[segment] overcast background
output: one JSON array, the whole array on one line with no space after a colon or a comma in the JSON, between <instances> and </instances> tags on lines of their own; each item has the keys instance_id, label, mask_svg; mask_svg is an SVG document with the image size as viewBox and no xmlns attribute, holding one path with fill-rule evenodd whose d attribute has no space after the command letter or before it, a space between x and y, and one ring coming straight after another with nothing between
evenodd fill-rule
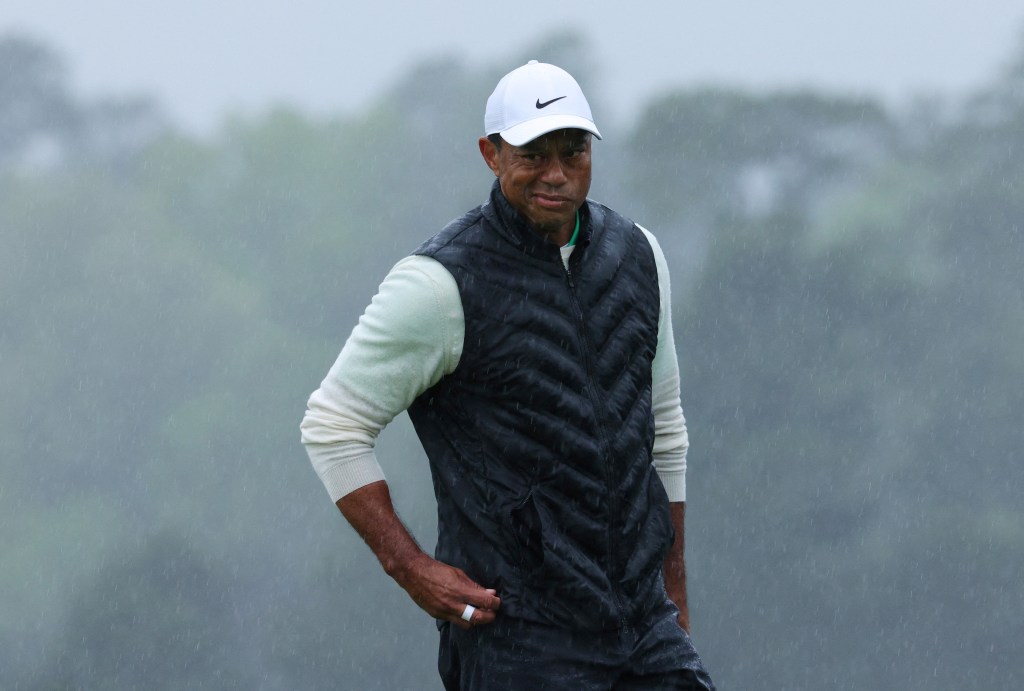
<instances>
[{"instance_id":1,"label":"overcast background","mask_svg":"<svg viewBox=\"0 0 1024 691\"><path fill-rule=\"evenodd\" d=\"M73 81L84 95L139 92L155 95L175 121L201 132L217 126L226 112L253 112L284 101L316 114L357 109L379 95L418 59L450 54L469 60L494 60L564 27L584 36L598 51L600 73L610 97L603 118L628 118L649 95L677 86L711 82L759 89L799 86L874 94L894 103L921 92L950 94L969 88L993 73L1009 54L1024 17L1020 0L980 0L952 3L916 0L831 3L809 0L690 2L544 2L528 0L509 5L453 0L420 3L389 0L367 3L303 0L286 2L181 0L174 3L153 0L70 3L60 0L4 0L0 9L0 31L23 30L59 50L73 67Z\"/></svg>"},{"instance_id":2,"label":"overcast background","mask_svg":"<svg viewBox=\"0 0 1024 691\"><path fill-rule=\"evenodd\" d=\"M333 506L297 441L303 407L388 268L450 219L482 201L491 179L475 146L485 98L501 74L533 56L563 65L582 80L603 131L591 195L655 230L672 268L673 317L691 442L688 471L687 557L694 640L722 690L982 691L1024 688L1024 458L1024 287L1024 2L867 4L832 9L815 3L676 5L673 16L622 5L516 3L513 10L440 4L239 3L0 2L0 686L23 691L66 689L436 689L436 627L382 570ZM437 531L427 463L404 414L381 436L378 452L400 513L428 551Z\"/></svg>"}]
</instances>

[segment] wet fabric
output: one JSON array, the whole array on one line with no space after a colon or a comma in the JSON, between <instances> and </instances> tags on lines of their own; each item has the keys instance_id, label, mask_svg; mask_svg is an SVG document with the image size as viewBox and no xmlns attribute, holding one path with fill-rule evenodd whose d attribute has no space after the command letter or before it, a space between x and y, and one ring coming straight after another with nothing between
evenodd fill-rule
<instances>
[{"instance_id":1,"label":"wet fabric","mask_svg":"<svg viewBox=\"0 0 1024 691\"><path fill-rule=\"evenodd\" d=\"M465 316L465 344L458 368L416 399L408 412L430 461L438 509L437 559L462 569L476 582L498 591L507 615L570 629L605 630L636 621L658 604L661 564L672 537L667 494L653 467L652 365L658 343L660 304L657 265L650 242L633 222L590 200L580 210L580 236L566 271L559 248L534 231L494 186L489 203L464 215L416 251L441 263L457 281Z\"/></svg>"},{"instance_id":2,"label":"wet fabric","mask_svg":"<svg viewBox=\"0 0 1024 691\"><path fill-rule=\"evenodd\" d=\"M438 662L440 675L447 691L661 691L707 691L715 688L688 636L676 623L677 609L667 600L641 624L602 632L573 631L501 616L493 624L464 631L447 623L442 626Z\"/></svg>"}]
</instances>

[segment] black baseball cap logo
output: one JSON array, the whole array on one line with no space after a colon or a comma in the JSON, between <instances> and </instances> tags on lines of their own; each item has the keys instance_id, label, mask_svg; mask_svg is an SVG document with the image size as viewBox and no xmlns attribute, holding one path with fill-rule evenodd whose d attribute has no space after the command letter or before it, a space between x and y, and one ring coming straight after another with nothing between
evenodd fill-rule
<instances>
[{"instance_id":1,"label":"black baseball cap logo","mask_svg":"<svg viewBox=\"0 0 1024 691\"><path fill-rule=\"evenodd\" d=\"M536 104L536 109L542 109L550 105L555 102L563 99L568 96L561 96L542 103L538 98Z\"/></svg>"}]
</instances>

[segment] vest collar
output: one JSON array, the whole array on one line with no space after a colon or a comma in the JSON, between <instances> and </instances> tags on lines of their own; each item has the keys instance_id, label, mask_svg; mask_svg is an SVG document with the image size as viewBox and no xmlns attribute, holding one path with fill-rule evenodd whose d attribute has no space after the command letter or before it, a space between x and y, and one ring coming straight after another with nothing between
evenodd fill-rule
<instances>
[{"instance_id":1,"label":"vest collar","mask_svg":"<svg viewBox=\"0 0 1024 691\"><path fill-rule=\"evenodd\" d=\"M500 234L509 241L529 252L545 254L559 251L559 247L545 236L535 231L529 221L510 204L501 190L499 181L495 180L492 186L488 203L483 206L482 212ZM590 241L593 230L592 225L591 203L589 199L579 208L580 230L574 252L580 252Z\"/></svg>"}]
</instances>

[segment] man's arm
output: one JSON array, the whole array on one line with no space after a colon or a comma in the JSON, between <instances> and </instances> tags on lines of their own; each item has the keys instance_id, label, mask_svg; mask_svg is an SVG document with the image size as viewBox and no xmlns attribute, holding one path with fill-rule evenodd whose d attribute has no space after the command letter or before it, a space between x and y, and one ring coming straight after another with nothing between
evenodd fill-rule
<instances>
[{"instance_id":1,"label":"man's arm","mask_svg":"<svg viewBox=\"0 0 1024 691\"><path fill-rule=\"evenodd\" d=\"M395 512L387 484L382 480L364 486L340 498L336 503L346 519L360 535L377 557L385 571L406 591L416 604L433 617L450 622L466 630L472 625L493 623L500 602L495 590L484 588L469 578L463 571L433 559L422 550ZM469 624L460 617L468 603L476 608Z\"/></svg>"},{"instance_id":2,"label":"man's arm","mask_svg":"<svg viewBox=\"0 0 1024 691\"><path fill-rule=\"evenodd\" d=\"M464 322L458 289L451 275L435 260L415 256L401 260L390 272L356 326L320 388L312 394L301 425L302 437L314 468L343 515L366 542L386 570L423 610L435 617L469 627L460 617L468 603L480 608L471 618L474 625L491 622L500 600L458 570L434 560L422 551L397 515L373 449L377 437L387 424L418 396L457 366L463 344Z\"/></svg>"},{"instance_id":3,"label":"man's arm","mask_svg":"<svg viewBox=\"0 0 1024 691\"><path fill-rule=\"evenodd\" d=\"M385 478L373 449L381 431L422 393L455 368L460 358L464 336L464 323L460 296L453 277L436 260L412 255L394 265L363 314L319 388L310 397L301 426L301 436L313 466L334 502L357 488Z\"/></svg>"},{"instance_id":4,"label":"man's arm","mask_svg":"<svg viewBox=\"0 0 1024 691\"><path fill-rule=\"evenodd\" d=\"M653 451L654 464L668 494L671 522L676 535L662 566L667 594L679 609L678 624L689 633L689 620L684 549L685 504L686 492L686 459L689 443L685 418L681 407L678 363L676 355L671 315L671 293L668 267L663 253L655 237L642 228L650 243L657 263L660 301L658 344L652 368L653 387L652 402L655 424L655 437Z\"/></svg>"},{"instance_id":5,"label":"man's arm","mask_svg":"<svg viewBox=\"0 0 1024 691\"><path fill-rule=\"evenodd\" d=\"M684 547L685 502L670 502L671 519L675 535L674 541L664 561L663 568L664 578L667 594L679 609L678 622L680 626L689 633L690 628L687 595Z\"/></svg>"}]
</instances>

